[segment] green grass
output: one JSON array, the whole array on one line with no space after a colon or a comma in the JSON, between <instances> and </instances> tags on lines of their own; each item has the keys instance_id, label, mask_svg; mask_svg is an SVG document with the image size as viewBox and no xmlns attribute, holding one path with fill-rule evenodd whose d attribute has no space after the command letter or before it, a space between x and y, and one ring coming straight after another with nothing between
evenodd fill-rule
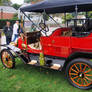
<instances>
[{"instance_id":1,"label":"green grass","mask_svg":"<svg viewBox=\"0 0 92 92\"><path fill-rule=\"evenodd\" d=\"M28 65L23 64L19 59L16 59L16 68L14 69L7 69L3 68L2 64L0 62L0 92L92 92L92 90L81 90L74 87L69 84L64 74L64 72L62 72L46 69L38 67L35 67Z\"/></svg>"}]
</instances>

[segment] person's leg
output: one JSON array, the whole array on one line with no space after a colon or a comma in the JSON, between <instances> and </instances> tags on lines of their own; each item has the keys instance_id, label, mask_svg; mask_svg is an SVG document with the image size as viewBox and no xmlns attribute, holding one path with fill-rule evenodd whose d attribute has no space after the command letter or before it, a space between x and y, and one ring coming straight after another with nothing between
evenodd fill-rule
<instances>
[{"instance_id":1,"label":"person's leg","mask_svg":"<svg viewBox=\"0 0 92 92\"><path fill-rule=\"evenodd\" d=\"M13 43L14 42L15 42L18 37L19 36L15 34L14 37Z\"/></svg>"},{"instance_id":2,"label":"person's leg","mask_svg":"<svg viewBox=\"0 0 92 92\"><path fill-rule=\"evenodd\" d=\"M9 45L11 41L11 40L10 36L9 39Z\"/></svg>"},{"instance_id":3,"label":"person's leg","mask_svg":"<svg viewBox=\"0 0 92 92\"><path fill-rule=\"evenodd\" d=\"M14 35L13 42L16 40L16 35Z\"/></svg>"},{"instance_id":4,"label":"person's leg","mask_svg":"<svg viewBox=\"0 0 92 92\"><path fill-rule=\"evenodd\" d=\"M15 36L14 35L13 33L12 38L12 43L13 41Z\"/></svg>"},{"instance_id":5,"label":"person's leg","mask_svg":"<svg viewBox=\"0 0 92 92\"><path fill-rule=\"evenodd\" d=\"M6 44L9 45L9 37L6 37Z\"/></svg>"}]
</instances>

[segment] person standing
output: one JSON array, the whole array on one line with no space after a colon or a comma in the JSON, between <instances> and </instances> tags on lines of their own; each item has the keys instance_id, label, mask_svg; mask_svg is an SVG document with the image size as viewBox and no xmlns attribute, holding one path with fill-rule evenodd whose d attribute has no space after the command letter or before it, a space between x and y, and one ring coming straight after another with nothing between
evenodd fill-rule
<instances>
[{"instance_id":1,"label":"person standing","mask_svg":"<svg viewBox=\"0 0 92 92\"><path fill-rule=\"evenodd\" d=\"M19 34L24 33L23 24L24 23L20 23L18 30L18 32Z\"/></svg>"},{"instance_id":2,"label":"person standing","mask_svg":"<svg viewBox=\"0 0 92 92\"><path fill-rule=\"evenodd\" d=\"M14 43L17 39L19 35L18 28L19 30L19 21L15 21L17 22L13 25L13 31L12 40Z\"/></svg>"},{"instance_id":3,"label":"person standing","mask_svg":"<svg viewBox=\"0 0 92 92\"><path fill-rule=\"evenodd\" d=\"M8 21L7 20L6 25L3 29L3 31L6 37L6 43L8 46L11 41L13 31L11 25L10 27L10 22Z\"/></svg>"}]
</instances>

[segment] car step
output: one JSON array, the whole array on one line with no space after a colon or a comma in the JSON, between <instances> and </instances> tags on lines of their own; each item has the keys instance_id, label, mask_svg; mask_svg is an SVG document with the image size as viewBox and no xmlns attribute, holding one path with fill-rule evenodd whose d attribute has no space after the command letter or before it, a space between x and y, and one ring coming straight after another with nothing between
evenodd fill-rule
<instances>
[{"instance_id":1,"label":"car step","mask_svg":"<svg viewBox=\"0 0 92 92\"><path fill-rule=\"evenodd\" d=\"M61 66L60 64L54 64L50 67L46 67L49 68L56 70L58 70L62 67ZM28 63L30 65L36 65L38 63L37 60L33 60ZM47 66L42 66L45 67Z\"/></svg>"},{"instance_id":2,"label":"car step","mask_svg":"<svg viewBox=\"0 0 92 92\"><path fill-rule=\"evenodd\" d=\"M35 60L33 60L27 64L32 65L38 64L37 63L37 61Z\"/></svg>"},{"instance_id":3,"label":"car step","mask_svg":"<svg viewBox=\"0 0 92 92\"><path fill-rule=\"evenodd\" d=\"M53 64L50 68L55 70L59 70L61 67L61 65L59 64Z\"/></svg>"}]
</instances>

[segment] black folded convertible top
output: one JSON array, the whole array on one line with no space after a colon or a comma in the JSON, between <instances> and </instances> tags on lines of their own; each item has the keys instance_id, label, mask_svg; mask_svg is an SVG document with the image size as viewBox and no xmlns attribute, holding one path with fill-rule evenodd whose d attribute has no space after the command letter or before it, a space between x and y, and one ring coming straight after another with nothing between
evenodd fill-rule
<instances>
[{"instance_id":1,"label":"black folded convertible top","mask_svg":"<svg viewBox=\"0 0 92 92\"><path fill-rule=\"evenodd\" d=\"M92 11L92 0L44 0L44 1L31 5L29 5L25 7L20 8L21 11L26 12L43 12L45 9L46 13L61 13L70 12L74 12L75 10L76 5L78 8L78 10L79 12L84 11Z\"/></svg>"}]
</instances>

